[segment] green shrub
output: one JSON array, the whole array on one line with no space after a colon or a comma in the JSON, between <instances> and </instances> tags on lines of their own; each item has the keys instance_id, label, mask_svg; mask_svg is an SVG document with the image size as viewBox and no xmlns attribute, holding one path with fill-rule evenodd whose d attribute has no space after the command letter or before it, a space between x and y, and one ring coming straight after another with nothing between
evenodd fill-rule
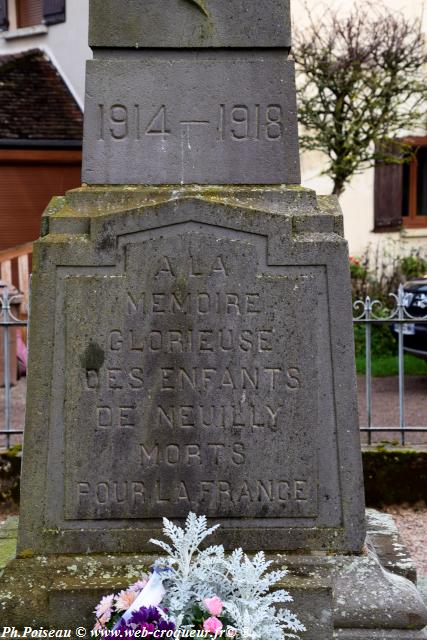
<instances>
[{"instance_id":1,"label":"green shrub","mask_svg":"<svg viewBox=\"0 0 427 640\"><path fill-rule=\"evenodd\" d=\"M386 243L378 244L375 248L369 247L361 257L350 257L350 268L353 300L364 300L368 296L373 300L378 300L385 306L394 306L391 302L390 293L396 293L400 284L406 281L423 275L427 273L427 255L420 250L402 248L402 245L395 241L390 241Z\"/></svg>"},{"instance_id":2,"label":"green shrub","mask_svg":"<svg viewBox=\"0 0 427 640\"><path fill-rule=\"evenodd\" d=\"M372 327L371 334L371 352L373 357L396 354L396 341L390 326L386 325L377 325ZM365 356L365 325L359 324L354 324L355 352L356 356Z\"/></svg>"},{"instance_id":3,"label":"green shrub","mask_svg":"<svg viewBox=\"0 0 427 640\"><path fill-rule=\"evenodd\" d=\"M388 317L395 307L395 301L391 299L390 294L395 294L400 284L408 280L418 277L427 273L427 260L420 250L406 250L398 243L392 241L384 244L378 244L374 251L370 246L361 257L350 257L350 268L353 302L360 300L364 301L368 295L372 301L377 301L381 304L374 305L373 312L376 317ZM372 352L372 357L392 355L396 353L396 342L390 325L374 325L371 332ZM363 356L365 352L365 325L355 324L354 331L356 356ZM359 316L362 310L359 305L354 314Z\"/></svg>"},{"instance_id":4,"label":"green shrub","mask_svg":"<svg viewBox=\"0 0 427 640\"><path fill-rule=\"evenodd\" d=\"M410 255L402 258L400 265L401 271L404 276L409 280L422 276L427 273L427 261L417 254L418 255Z\"/></svg>"}]
</instances>

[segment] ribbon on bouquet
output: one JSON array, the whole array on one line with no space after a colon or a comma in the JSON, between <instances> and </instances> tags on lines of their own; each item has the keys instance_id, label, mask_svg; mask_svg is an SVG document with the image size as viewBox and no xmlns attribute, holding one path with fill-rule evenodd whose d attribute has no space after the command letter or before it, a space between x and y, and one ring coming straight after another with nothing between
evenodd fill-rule
<instances>
[{"instance_id":1,"label":"ribbon on bouquet","mask_svg":"<svg viewBox=\"0 0 427 640\"><path fill-rule=\"evenodd\" d=\"M114 626L113 630L117 630L122 622L128 622L134 612L138 611L143 607L158 607L162 600L166 592L162 581L167 578L168 568L167 570L154 566L153 568L153 572L146 585L130 607L123 615Z\"/></svg>"}]
</instances>

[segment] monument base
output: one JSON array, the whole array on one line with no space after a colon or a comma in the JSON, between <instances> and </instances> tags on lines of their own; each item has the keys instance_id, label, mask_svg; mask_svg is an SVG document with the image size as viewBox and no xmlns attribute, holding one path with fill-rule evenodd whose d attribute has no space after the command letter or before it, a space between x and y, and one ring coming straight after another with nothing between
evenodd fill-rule
<instances>
[{"instance_id":1,"label":"monument base","mask_svg":"<svg viewBox=\"0 0 427 640\"><path fill-rule=\"evenodd\" d=\"M52 200L42 219L42 236L34 246L31 335L26 418L25 450L39 454L24 456L21 489L21 512L18 551L49 555L99 553L151 553L150 539L161 536L163 517L182 521L191 510L221 525L221 535L211 539L229 550L240 546L248 551L360 553L365 540L363 481L358 425L349 262L341 212L335 197L317 197L315 192L298 186L84 186Z\"/></svg>"},{"instance_id":2,"label":"monument base","mask_svg":"<svg viewBox=\"0 0 427 640\"><path fill-rule=\"evenodd\" d=\"M415 585L416 579L415 567L400 538L392 517L368 510L368 530L367 543L362 554L357 556L274 554L276 565L288 567L289 572L284 585L294 597L293 609L308 628L303 640L419 640L427 638L423 628L427 623L427 610ZM141 576L153 562L156 557L148 555L91 554L86 556L40 556L15 558L5 568L0 581L0 618L3 624L21 631L26 627L52 629L75 629L82 626L90 630L93 624L93 609L102 596L126 587ZM0 559L7 545L8 553L13 532L9 527L7 534L0 536Z\"/></svg>"}]
</instances>

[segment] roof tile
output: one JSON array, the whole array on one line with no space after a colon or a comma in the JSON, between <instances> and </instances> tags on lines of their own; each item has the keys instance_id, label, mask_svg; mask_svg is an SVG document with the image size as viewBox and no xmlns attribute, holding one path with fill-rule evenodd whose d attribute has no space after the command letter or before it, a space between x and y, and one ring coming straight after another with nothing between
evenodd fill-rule
<instances>
[{"instance_id":1,"label":"roof tile","mask_svg":"<svg viewBox=\"0 0 427 640\"><path fill-rule=\"evenodd\" d=\"M63 79L44 51L33 49L23 52L0 56L0 139L21 140L82 140L83 124L83 113Z\"/></svg>"}]
</instances>

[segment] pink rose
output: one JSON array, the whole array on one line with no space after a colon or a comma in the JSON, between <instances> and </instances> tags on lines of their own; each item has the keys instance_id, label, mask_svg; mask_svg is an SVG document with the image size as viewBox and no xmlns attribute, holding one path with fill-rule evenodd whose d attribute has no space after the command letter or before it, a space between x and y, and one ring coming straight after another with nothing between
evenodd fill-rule
<instances>
[{"instance_id":1,"label":"pink rose","mask_svg":"<svg viewBox=\"0 0 427 640\"><path fill-rule=\"evenodd\" d=\"M216 596L215 596L211 598L206 598L204 599L204 603L208 612L213 616L219 616L221 613L224 605L220 598Z\"/></svg>"},{"instance_id":2,"label":"pink rose","mask_svg":"<svg viewBox=\"0 0 427 640\"><path fill-rule=\"evenodd\" d=\"M223 625L219 619L215 617L210 617L204 621L203 626L204 631L205 631L212 634L217 635L222 631Z\"/></svg>"}]
</instances>

